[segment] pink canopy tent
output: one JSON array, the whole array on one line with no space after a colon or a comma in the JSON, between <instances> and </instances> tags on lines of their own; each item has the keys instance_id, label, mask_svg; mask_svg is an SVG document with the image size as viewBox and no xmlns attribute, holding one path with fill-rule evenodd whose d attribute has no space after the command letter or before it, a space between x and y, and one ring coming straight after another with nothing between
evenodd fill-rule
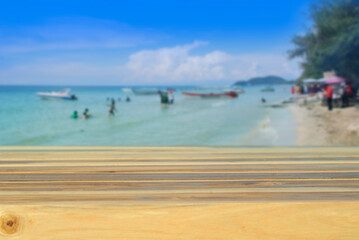
<instances>
[{"instance_id":1,"label":"pink canopy tent","mask_svg":"<svg viewBox=\"0 0 359 240\"><path fill-rule=\"evenodd\" d=\"M336 77L337 78L332 78L326 81L325 83L328 84L333 84L342 83L346 81L342 78Z\"/></svg>"}]
</instances>

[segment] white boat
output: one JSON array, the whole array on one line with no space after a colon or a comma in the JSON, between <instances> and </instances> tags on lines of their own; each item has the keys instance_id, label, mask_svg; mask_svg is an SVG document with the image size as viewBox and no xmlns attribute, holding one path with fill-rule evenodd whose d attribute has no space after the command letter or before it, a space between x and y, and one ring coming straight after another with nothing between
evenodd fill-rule
<instances>
[{"instance_id":1,"label":"white boat","mask_svg":"<svg viewBox=\"0 0 359 240\"><path fill-rule=\"evenodd\" d=\"M77 98L74 94L70 94L70 89L65 89L59 92L52 91L50 92L37 92L36 95L41 97L45 99L56 99L73 100L77 100Z\"/></svg>"},{"instance_id":2,"label":"white boat","mask_svg":"<svg viewBox=\"0 0 359 240\"><path fill-rule=\"evenodd\" d=\"M133 92L131 88L122 88L123 93L124 92L131 93Z\"/></svg>"}]
</instances>

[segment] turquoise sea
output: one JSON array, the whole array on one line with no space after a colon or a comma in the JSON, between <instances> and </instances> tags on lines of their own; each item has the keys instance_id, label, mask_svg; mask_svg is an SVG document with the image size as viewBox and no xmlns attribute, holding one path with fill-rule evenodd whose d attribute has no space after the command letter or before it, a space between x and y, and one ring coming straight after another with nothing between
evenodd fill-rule
<instances>
[{"instance_id":1,"label":"turquoise sea","mask_svg":"<svg viewBox=\"0 0 359 240\"><path fill-rule=\"evenodd\" d=\"M277 85L274 92L261 92L260 89L266 86L250 86L244 88L246 92L235 99L220 98L216 99L205 99L182 96L181 91L185 89L189 91L193 90L205 92L220 91L216 89L196 89L192 87L175 87L175 103L171 105L162 105L158 96L140 96L122 91L124 87L71 87L72 92L78 96L78 100L74 101L58 100L44 100L37 96L35 92L52 91L59 91L66 87L34 86L0 86L0 145L27 145L31 146L44 145L73 146L249 146L270 146L279 145L284 146L293 145L296 137L294 120L288 109L267 107L260 101L262 97L266 99L268 103L277 103L290 97L290 85ZM85 108L89 109L91 115L90 119L74 119L70 117L74 110L78 111L81 115ZM108 117L109 103L108 98L115 98L117 111L114 117ZM125 102L126 95L131 98L131 102Z\"/></svg>"}]
</instances>

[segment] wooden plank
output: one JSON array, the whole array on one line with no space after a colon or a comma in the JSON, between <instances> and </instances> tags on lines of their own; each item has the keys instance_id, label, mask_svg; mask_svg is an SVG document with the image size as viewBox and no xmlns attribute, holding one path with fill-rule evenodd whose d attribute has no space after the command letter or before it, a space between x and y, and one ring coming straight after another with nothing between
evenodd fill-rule
<instances>
[{"instance_id":1,"label":"wooden plank","mask_svg":"<svg viewBox=\"0 0 359 240\"><path fill-rule=\"evenodd\" d=\"M359 148L273 148L167 147L4 147L0 148L0 239L277 239L359 239Z\"/></svg>"}]
</instances>

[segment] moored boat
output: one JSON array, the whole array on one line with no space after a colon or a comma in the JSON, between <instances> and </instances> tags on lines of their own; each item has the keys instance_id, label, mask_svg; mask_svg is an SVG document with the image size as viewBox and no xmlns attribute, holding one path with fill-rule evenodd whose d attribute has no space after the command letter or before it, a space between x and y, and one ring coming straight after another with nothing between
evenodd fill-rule
<instances>
[{"instance_id":1,"label":"moored boat","mask_svg":"<svg viewBox=\"0 0 359 240\"><path fill-rule=\"evenodd\" d=\"M135 93L137 95L157 95L159 92L159 90L154 88L143 88L141 89L132 89L133 93Z\"/></svg>"},{"instance_id":2,"label":"moored boat","mask_svg":"<svg viewBox=\"0 0 359 240\"><path fill-rule=\"evenodd\" d=\"M122 88L122 91L127 93L131 93L134 91L130 88Z\"/></svg>"},{"instance_id":3,"label":"moored boat","mask_svg":"<svg viewBox=\"0 0 359 240\"><path fill-rule=\"evenodd\" d=\"M215 93L205 93L187 92L182 92L183 95L188 96L199 97L206 98L210 98L227 97L235 98L239 95L235 92L231 92Z\"/></svg>"},{"instance_id":4,"label":"moored boat","mask_svg":"<svg viewBox=\"0 0 359 240\"><path fill-rule=\"evenodd\" d=\"M45 99L56 99L73 100L77 100L77 98L74 94L70 94L70 89L65 89L59 92L52 91L50 92L37 92L36 95L41 97Z\"/></svg>"},{"instance_id":5,"label":"moored boat","mask_svg":"<svg viewBox=\"0 0 359 240\"><path fill-rule=\"evenodd\" d=\"M261 92L273 92L276 90L272 87L267 87L263 89L261 89Z\"/></svg>"}]
</instances>

